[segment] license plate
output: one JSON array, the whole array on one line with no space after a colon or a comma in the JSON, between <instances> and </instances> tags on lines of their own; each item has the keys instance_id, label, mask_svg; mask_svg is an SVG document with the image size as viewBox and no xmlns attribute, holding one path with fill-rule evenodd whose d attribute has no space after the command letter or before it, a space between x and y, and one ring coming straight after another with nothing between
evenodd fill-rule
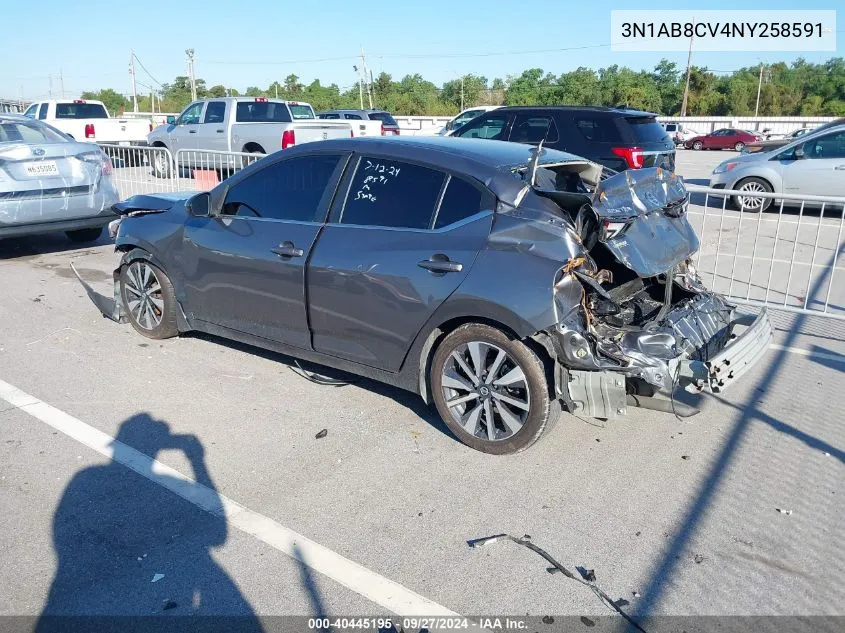
<instances>
[{"instance_id":1,"label":"license plate","mask_svg":"<svg viewBox=\"0 0 845 633\"><path fill-rule=\"evenodd\" d=\"M55 176L59 175L58 167L55 161L46 160L44 161L25 163L25 172L27 176L34 177Z\"/></svg>"},{"instance_id":2,"label":"license plate","mask_svg":"<svg viewBox=\"0 0 845 633\"><path fill-rule=\"evenodd\" d=\"M132 142L128 141L120 141L119 140L118 145L123 146L130 146Z\"/></svg>"}]
</instances>

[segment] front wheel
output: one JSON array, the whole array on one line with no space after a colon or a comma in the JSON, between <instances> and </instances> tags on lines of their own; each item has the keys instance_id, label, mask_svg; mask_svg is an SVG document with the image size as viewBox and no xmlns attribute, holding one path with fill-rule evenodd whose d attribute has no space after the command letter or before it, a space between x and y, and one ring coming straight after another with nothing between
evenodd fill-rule
<instances>
[{"instance_id":1,"label":"front wheel","mask_svg":"<svg viewBox=\"0 0 845 633\"><path fill-rule=\"evenodd\" d=\"M733 207L740 211L754 213L765 211L772 203L772 198L763 198L755 196L752 194L768 193L772 193L772 187L768 182L760 178L754 177L750 177L740 181L736 186L736 190L748 194L744 196L739 194L732 196L731 200Z\"/></svg>"},{"instance_id":2,"label":"front wheel","mask_svg":"<svg viewBox=\"0 0 845 633\"><path fill-rule=\"evenodd\" d=\"M436 349L431 365L430 382L434 402L443 421L460 440L474 449L490 454L506 454L519 452L533 444L559 413L559 402L551 400L544 364L532 349L495 328L481 324L467 324L448 334Z\"/></svg>"},{"instance_id":3,"label":"front wheel","mask_svg":"<svg viewBox=\"0 0 845 633\"><path fill-rule=\"evenodd\" d=\"M153 175L158 178L165 179L169 178L173 172L173 167L169 153L166 148L160 146L156 146L157 151L155 151L152 159Z\"/></svg>"},{"instance_id":4,"label":"front wheel","mask_svg":"<svg viewBox=\"0 0 845 633\"><path fill-rule=\"evenodd\" d=\"M145 337L156 339L170 338L178 334L176 315L177 306L174 292L171 282L163 271L145 259L138 259L123 267L120 274L120 289L123 308L133 328Z\"/></svg>"},{"instance_id":5,"label":"front wheel","mask_svg":"<svg viewBox=\"0 0 845 633\"><path fill-rule=\"evenodd\" d=\"M700 141L696 141L692 143L692 149L697 150L702 150L703 148L703 143Z\"/></svg>"}]
</instances>

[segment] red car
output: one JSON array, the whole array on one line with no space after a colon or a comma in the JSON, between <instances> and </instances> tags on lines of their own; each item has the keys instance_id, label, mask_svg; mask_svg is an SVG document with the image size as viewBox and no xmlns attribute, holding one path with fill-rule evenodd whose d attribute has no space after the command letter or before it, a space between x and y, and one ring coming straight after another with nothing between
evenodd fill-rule
<instances>
[{"instance_id":1,"label":"red car","mask_svg":"<svg viewBox=\"0 0 845 633\"><path fill-rule=\"evenodd\" d=\"M763 140L763 136L750 132L732 128L718 129L710 134L697 136L687 140L684 143L684 147L688 149L700 150L705 149L732 149L738 151L742 151L747 144L757 142Z\"/></svg>"}]
</instances>

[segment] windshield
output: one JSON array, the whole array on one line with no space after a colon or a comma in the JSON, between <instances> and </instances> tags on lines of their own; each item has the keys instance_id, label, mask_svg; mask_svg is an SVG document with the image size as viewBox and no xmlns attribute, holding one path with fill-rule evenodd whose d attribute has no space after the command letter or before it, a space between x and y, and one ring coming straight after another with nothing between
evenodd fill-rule
<instances>
[{"instance_id":1,"label":"windshield","mask_svg":"<svg viewBox=\"0 0 845 633\"><path fill-rule=\"evenodd\" d=\"M20 143L35 144L68 142L66 138L46 125L33 121L27 121L13 120L0 118L0 144Z\"/></svg>"},{"instance_id":2,"label":"windshield","mask_svg":"<svg viewBox=\"0 0 845 633\"><path fill-rule=\"evenodd\" d=\"M307 119L314 119L315 117L312 108L307 104L289 104L289 109L294 120Z\"/></svg>"},{"instance_id":3,"label":"windshield","mask_svg":"<svg viewBox=\"0 0 845 633\"><path fill-rule=\"evenodd\" d=\"M385 124L392 126L398 126L398 124L395 120L389 113L385 112L369 112L368 115L370 120L377 120L381 121Z\"/></svg>"},{"instance_id":4,"label":"windshield","mask_svg":"<svg viewBox=\"0 0 845 633\"><path fill-rule=\"evenodd\" d=\"M103 104L91 103L57 103L56 106L55 118L60 119L101 119L109 117L108 113Z\"/></svg>"}]
</instances>

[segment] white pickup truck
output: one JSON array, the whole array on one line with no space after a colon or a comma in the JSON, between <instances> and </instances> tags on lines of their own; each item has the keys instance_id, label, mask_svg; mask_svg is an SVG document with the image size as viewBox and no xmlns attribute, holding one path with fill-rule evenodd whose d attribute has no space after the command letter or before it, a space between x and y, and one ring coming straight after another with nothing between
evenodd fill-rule
<instances>
[{"instance_id":1,"label":"white pickup truck","mask_svg":"<svg viewBox=\"0 0 845 633\"><path fill-rule=\"evenodd\" d=\"M120 118L111 118L104 104L100 101L77 99L73 100L51 100L38 102L31 104L23 114L28 117L44 121L77 141L128 146L146 146L146 135L153 129L151 121L142 119Z\"/></svg>"},{"instance_id":2,"label":"white pickup truck","mask_svg":"<svg viewBox=\"0 0 845 633\"><path fill-rule=\"evenodd\" d=\"M149 146L167 148L180 166L206 166L217 167L238 166L242 161L242 157L222 154L228 152L239 152L255 154L267 154L299 144L328 139L382 134L381 121L333 121L317 119L310 104L259 97L231 97L201 100L192 103L173 121L155 128L148 135ZM153 170L158 177L166 177L170 174L164 161L154 161Z\"/></svg>"}]
</instances>

